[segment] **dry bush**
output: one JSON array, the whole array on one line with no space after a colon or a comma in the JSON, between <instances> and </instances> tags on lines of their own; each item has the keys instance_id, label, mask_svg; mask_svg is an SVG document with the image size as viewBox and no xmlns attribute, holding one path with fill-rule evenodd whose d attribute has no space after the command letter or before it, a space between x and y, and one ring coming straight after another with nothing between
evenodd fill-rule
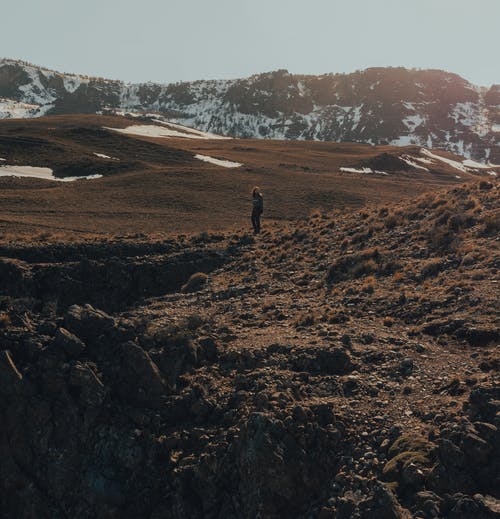
<instances>
[{"instance_id":1,"label":"dry bush","mask_svg":"<svg viewBox=\"0 0 500 519\"><path fill-rule=\"evenodd\" d=\"M466 214L454 214L449 218L448 223L448 228L453 231L457 232L462 229L472 227L476 222L474 217Z\"/></svg>"},{"instance_id":2,"label":"dry bush","mask_svg":"<svg viewBox=\"0 0 500 519\"><path fill-rule=\"evenodd\" d=\"M446 227L435 226L427 232L427 239L429 247L438 252L443 254L455 252L460 244L459 240L455 233Z\"/></svg>"},{"instance_id":3,"label":"dry bush","mask_svg":"<svg viewBox=\"0 0 500 519\"><path fill-rule=\"evenodd\" d=\"M149 322L145 328L145 335L149 336L157 346L172 346L176 347L181 346L186 346L190 344L192 340L190 330L186 329L186 322L178 325L174 324L157 323L159 324Z\"/></svg>"},{"instance_id":4,"label":"dry bush","mask_svg":"<svg viewBox=\"0 0 500 519\"><path fill-rule=\"evenodd\" d=\"M425 209L429 208L434 199L432 195L430 194L426 194L424 195L418 199L417 203L417 207L420 209Z\"/></svg>"},{"instance_id":5,"label":"dry bush","mask_svg":"<svg viewBox=\"0 0 500 519\"><path fill-rule=\"evenodd\" d=\"M420 279L422 280L426 279L430 277L434 277L446 268L446 264L440 259L431 259L424 263L420 273Z\"/></svg>"},{"instance_id":6,"label":"dry bush","mask_svg":"<svg viewBox=\"0 0 500 519\"><path fill-rule=\"evenodd\" d=\"M206 317L199 314L192 314L188 316L187 316L184 321L182 327L190 330L193 331L197 329L202 327L207 322L207 318Z\"/></svg>"},{"instance_id":7,"label":"dry bush","mask_svg":"<svg viewBox=\"0 0 500 519\"><path fill-rule=\"evenodd\" d=\"M477 212L481 211L482 204L481 203L475 196L471 195L464 201L464 209L468 211L468 210L472 210L473 213L477 211Z\"/></svg>"},{"instance_id":8,"label":"dry bush","mask_svg":"<svg viewBox=\"0 0 500 519\"><path fill-rule=\"evenodd\" d=\"M401 214L395 213L394 214L388 215L384 222L385 227L388 229L392 229L403 224L403 218Z\"/></svg>"},{"instance_id":9,"label":"dry bush","mask_svg":"<svg viewBox=\"0 0 500 519\"><path fill-rule=\"evenodd\" d=\"M309 235L307 231L298 229L293 233L292 237L295 242L300 242L305 240Z\"/></svg>"},{"instance_id":10,"label":"dry bush","mask_svg":"<svg viewBox=\"0 0 500 519\"><path fill-rule=\"evenodd\" d=\"M322 219L322 214L320 210L317 208L315 208L311 210L309 214L309 219L312 220Z\"/></svg>"},{"instance_id":11,"label":"dry bush","mask_svg":"<svg viewBox=\"0 0 500 519\"><path fill-rule=\"evenodd\" d=\"M350 279L362 277L364 275L373 274L379 270L381 261L381 255L378 249L374 248L375 249L370 249L354 254L343 256L336 260L331 266L328 272L327 281L330 284L337 281L342 281Z\"/></svg>"},{"instance_id":12,"label":"dry bush","mask_svg":"<svg viewBox=\"0 0 500 519\"><path fill-rule=\"evenodd\" d=\"M294 322L294 326L297 327L305 327L313 325L316 321L317 320L317 316L315 312L310 311L308 312L302 313L298 315Z\"/></svg>"},{"instance_id":13,"label":"dry bush","mask_svg":"<svg viewBox=\"0 0 500 519\"><path fill-rule=\"evenodd\" d=\"M493 184L491 182L484 180L483 180L479 183L478 188L480 190L489 190L493 188Z\"/></svg>"},{"instance_id":14,"label":"dry bush","mask_svg":"<svg viewBox=\"0 0 500 519\"><path fill-rule=\"evenodd\" d=\"M404 281L404 279L405 277L403 272L402 271L398 271L394 273L393 277L393 281L398 282L398 283Z\"/></svg>"},{"instance_id":15,"label":"dry bush","mask_svg":"<svg viewBox=\"0 0 500 519\"><path fill-rule=\"evenodd\" d=\"M499 210L486 214L482 219L482 227L479 234L486 235L494 235L500 232L500 210Z\"/></svg>"},{"instance_id":16,"label":"dry bush","mask_svg":"<svg viewBox=\"0 0 500 519\"><path fill-rule=\"evenodd\" d=\"M361 232L354 234L351 238L351 244L355 244L368 241L372 236L373 234L373 228L371 227L365 232Z\"/></svg>"},{"instance_id":17,"label":"dry bush","mask_svg":"<svg viewBox=\"0 0 500 519\"><path fill-rule=\"evenodd\" d=\"M435 212L435 213L437 217L436 220L436 225L443 225L447 224L452 215L452 213L447 207L445 210L444 206L440 206L442 207Z\"/></svg>"},{"instance_id":18,"label":"dry bush","mask_svg":"<svg viewBox=\"0 0 500 519\"><path fill-rule=\"evenodd\" d=\"M449 203L447 199L441 196L434 198L433 202L429 205L431 209L436 209L440 207L441 206L445 206L440 210L444 210L447 206L449 209Z\"/></svg>"},{"instance_id":19,"label":"dry bush","mask_svg":"<svg viewBox=\"0 0 500 519\"><path fill-rule=\"evenodd\" d=\"M8 327L11 323L10 315L4 312L0 312L0 329L8 328Z\"/></svg>"},{"instance_id":20,"label":"dry bush","mask_svg":"<svg viewBox=\"0 0 500 519\"><path fill-rule=\"evenodd\" d=\"M202 272L199 272L192 275L189 279L186 284L181 287L181 292L185 293L194 292L198 291L205 287L208 281L208 275Z\"/></svg>"},{"instance_id":21,"label":"dry bush","mask_svg":"<svg viewBox=\"0 0 500 519\"><path fill-rule=\"evenodd\" d=\"M415 210L408 213L406 213L406 218L410 221L421 220L423 215L422 212L418 210Z\"/></svg>"},{"instance_id":22,"label":"dry bush","mask_svg":"<svg viewBox=\"0 0 500 519\"><path fill-rule=\"evenodd\" d=\"M366 293L371 294L374 292L375 288L376 280L374 276L368 276L364 281L361 287L361 290Z\"/></svg>"},{"instance_id":23,"label":"dry bush","mask_svg":"<svg viewBox=\"0 0 500 519\"><path fill-rule=\"evenodd\" d=\"M48 240L52 237L52 233L48 232L42 232L38 234L37 234L35 238L39 241L44 241Z\"/></svg>"},{"instance_id":24,"label":"dry bush","mask_svg":"<svg viewBox=\"0 0 500 519\"><path fill-rule=\"evenodd\" d=\"M395 319L390 316L385 316L383 319L383 325L387 327L392 327L395 323Z\"/></svg>"}]
</instances>

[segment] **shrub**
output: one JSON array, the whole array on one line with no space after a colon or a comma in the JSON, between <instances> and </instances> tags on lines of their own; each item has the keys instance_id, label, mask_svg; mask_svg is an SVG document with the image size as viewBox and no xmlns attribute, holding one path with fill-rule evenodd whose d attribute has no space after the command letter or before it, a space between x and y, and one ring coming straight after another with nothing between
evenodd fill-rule
<instances>
[{"instance_id":1,"label":"shrub","mask_svg":"<svg viewBox=\"0 0 500 519\"><path fill-rule=\"evenodd\" d=\"M207 274L201 272L197 272L190 277L186 284L181 287L181 292L185 293L194 292L201 290L208 282L208 278Z\"/></svg>"},{"instance_id":2,"label":"shrub","mask_svg":"<svg viewBox=\"0 0 500 519\"><path fill-rule=\"evenodd\" d=\"M389 460L383 468L383 473L384 479L391 481L396 480L400 480L401 471L411 464L413 464L420 468L429 468L432 464L432 453L434 445L422 438L402 436L390 447L388 454Z\"/></svg>"},{"instance_id":3,"label":"shrub","mask_svg":"<svg viewBox=\"0 0 500 519\"><path fill-rule=\"evenodd\" d=\"M5 328L7 328L11 323L10 317L7 313L3 312L0 312L0 329Z\"/></svg>"},{"instance_id":4,"label":"shrub","mask_svg":"<svg viewBox=\"0 0 500 519\"><path fill-rule=\"evenodd\" d=\"M467 210L472 209L476 210L481 208L481 204L479 200L475 197L471 195L467 199L464 203L464 209Z\"/></svg>"},{"instance_id":5,"label":"shrub","mask_svg":"<svg viewBox=\"0 0 500 519\"><path fill-rule=\"evenodd\" d=\"M493 184L490 182L483 180L478 185L479 190L489 190L493 188Z\"/></svg>"},{"instance_id":6,"label":"shrub","mask_svg":"<svg viewBox=\"0 0 500 519\"><path fill-rule=\"evenodd\" d=\"M312 312L308 312L306 313L300 314L295 321L294 324L296 327L303 326L309 326L313 325L316 321L316 315Z\"/></svg>"},{"instance_id":7,"label":"shrub","mask_svg":"<svg viewBox=\"0 0 500 519\"><path fill-rule=\"evenodd\" d=\"M488 235L492 235L497 234L500 230L500 211L498 211L484 216L482 219L483 225L482 234Z\"/></svg>"},{"instance_id":8,"label":"shrub","mask_svg":"<svg viewBox=\"0 0 500 519\"><path fill-rule=\"evenodd\" d=\"M393 281L397 282L401 282L403 281L405 276L404 275L402 271L397 271L393 276Z\"/></svg>"},{"instance_id":9,"label":"shrub","mask_svg":"<svg viewBox=\"0 0 500 519\"><path fill-rule=\"evenodd\" d=\"M351 239L351 243L354 244L367 241L372 237L373 233L373 229L371 228L364 232L360 232L353 235Z\"/></svg>"},{"instance_id":10,"label":"shrub","mask_svg":"<svg viewBox=\"0 0 500 519\"><path fill-rule=\"evenodd\" d=\"M374 292L375 286L375 278L374 276L370 276L365 279L365 280L362 286L362 291L366 293L371 294Z\"/></svg>"},{"instance_id":11,"label":"shrub","mask_svg":"<svg viewBox=\"0 0 500 519\"><path fill-rule=\"evenodd\" d=\"M391 229L395 228L397 226L402 224L403 220L400 214L392 214L388 216L387 217L384 223L386 228L390 230Z\"/></svg>"},{"instance_id":12,"label":"shrub","mask_svg":"<svg viewBox=\"0 0 500 519\"><path fill-rule=\"evenodd\" d=\"M432 204L430 204L430 208L435 209L439 207L440 206L447 206L448 202L446 198L444 198L438 197L440 198L435 198Z\"/></svg>"},{"instance_id":13,"label":"shrub","mask_svg":"<svg viewBox=\"0 0 500 519\"><path fill-rule=\"evenodd\" d=\"M428 241L430 247L439 252L443 253L447 253L456 251L458 244L458 239L454 232L447 228L435 226L427 233L427 237Z\"/></svg>"},{"instance_id":14,"label":"shrub","mask_svg":"<svg viewBox=\"0 0 500 519\"><path fill-rule=\"evenodd\" d=\"M191 314L186 318L185 323L185 327L190 330L193 331L199 328L205 324L206 323L206 319L202 316L199 314Z\"/></svg>"},{"instance_id":15,"label":"shrub","mask_svg":"<svg viewBox=\"0 0 500 519\"><path fill-rule=\"evenodd\" d=\"M393 326L395 322L394 318L393 318L389 316L385 316L383 319L383 325L387 327L391 327Z\"/></svg>"},{"instance_id":16,"label":"shrub","mask_svg":"<svg viewBox=\"0 0 500 519\"><path fill-rule=\"evenodd\" d=\"M421 270L420 276L421 280L427 279L427 278L436 276L440 272L445 269L446 264L440 259L432 259L425 263Z\"/></svg>"},{"instance_id":17,"label":"shrub","mask_svg":"<svg viewBox=\"0 0 500 519\"><path fill-rule=\"evenodd\" d=\"M310 214L309 215L309 219L312 220L316 219L320 219L322 218L322 214L320 210L316 208L316 209L311 210Z\"/></svg>"},{"instance_id":18,"label":"shrub","mask_svg":"<svg viewBox=\"0 0 500 519\"><path fill-rule=\"evenodd\" d=\"M327 282L332 283L336 281L341 281L349 279L362 277L364 275L371 274L375 272L379 269L379 265L381 258L380 252L376 249L370 249L354 254L343 256L341 257L332 264L327 275Z\"/></svg>"}]
</instances>

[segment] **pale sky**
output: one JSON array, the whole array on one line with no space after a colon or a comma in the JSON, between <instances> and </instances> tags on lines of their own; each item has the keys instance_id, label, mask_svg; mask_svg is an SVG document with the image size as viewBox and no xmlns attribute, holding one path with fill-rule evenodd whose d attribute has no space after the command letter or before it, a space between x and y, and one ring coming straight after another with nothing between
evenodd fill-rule
<instances>
[{"instance_id":1,"label":"pale sky","mask_svg":"<svg viewBox=\"0 0 500 519\"><path fill-rule=\"evenodd\" d=\"M0 57L20 59L63 72L72 72L133 82L155 81L163 83L187 80L245 77L257 73L281 69L300 74L320 74L334 72L349 72L375 66L398 66L442 69L457 73L475 84L486 86L500 82L500 0L164 0L0 0Z\"/></svg>"}]
</instances>

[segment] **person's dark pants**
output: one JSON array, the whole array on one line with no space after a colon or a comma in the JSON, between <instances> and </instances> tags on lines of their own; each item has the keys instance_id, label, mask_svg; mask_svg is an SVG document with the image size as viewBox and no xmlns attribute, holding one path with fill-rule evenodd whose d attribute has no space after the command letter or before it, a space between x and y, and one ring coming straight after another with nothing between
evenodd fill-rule
<instances>
[{"instance_id":1,"label":"person's dark pants","mask_svg":"<svg viewBox=\"0 0 500 519\"><path fill-rule=\"evenodd\" d=\"M262 213L258 211L252 211L252 215L251 218L254 231L254 235L260 233L260 229L261 225L260 221L261 215Z\"/></svg>"}]
</instances>

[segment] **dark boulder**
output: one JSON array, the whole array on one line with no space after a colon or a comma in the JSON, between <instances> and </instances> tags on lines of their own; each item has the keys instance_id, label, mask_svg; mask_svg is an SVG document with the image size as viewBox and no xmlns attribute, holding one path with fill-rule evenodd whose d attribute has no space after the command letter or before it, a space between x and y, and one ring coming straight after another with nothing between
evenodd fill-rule
<instances>
[{"instance_id":1,"label":"dark boulder","mask_svg":"<svg viewBox=\"0 0 500 519\"><path fill-rule=\"evenodd\" d=\"M63 327L57 329L55 336L54 345L62 349L66 353L68 357L72 358L76 358L84 351L85 347L85 343L75 335L70 332Z\"/></svg>"}]
</instances>

